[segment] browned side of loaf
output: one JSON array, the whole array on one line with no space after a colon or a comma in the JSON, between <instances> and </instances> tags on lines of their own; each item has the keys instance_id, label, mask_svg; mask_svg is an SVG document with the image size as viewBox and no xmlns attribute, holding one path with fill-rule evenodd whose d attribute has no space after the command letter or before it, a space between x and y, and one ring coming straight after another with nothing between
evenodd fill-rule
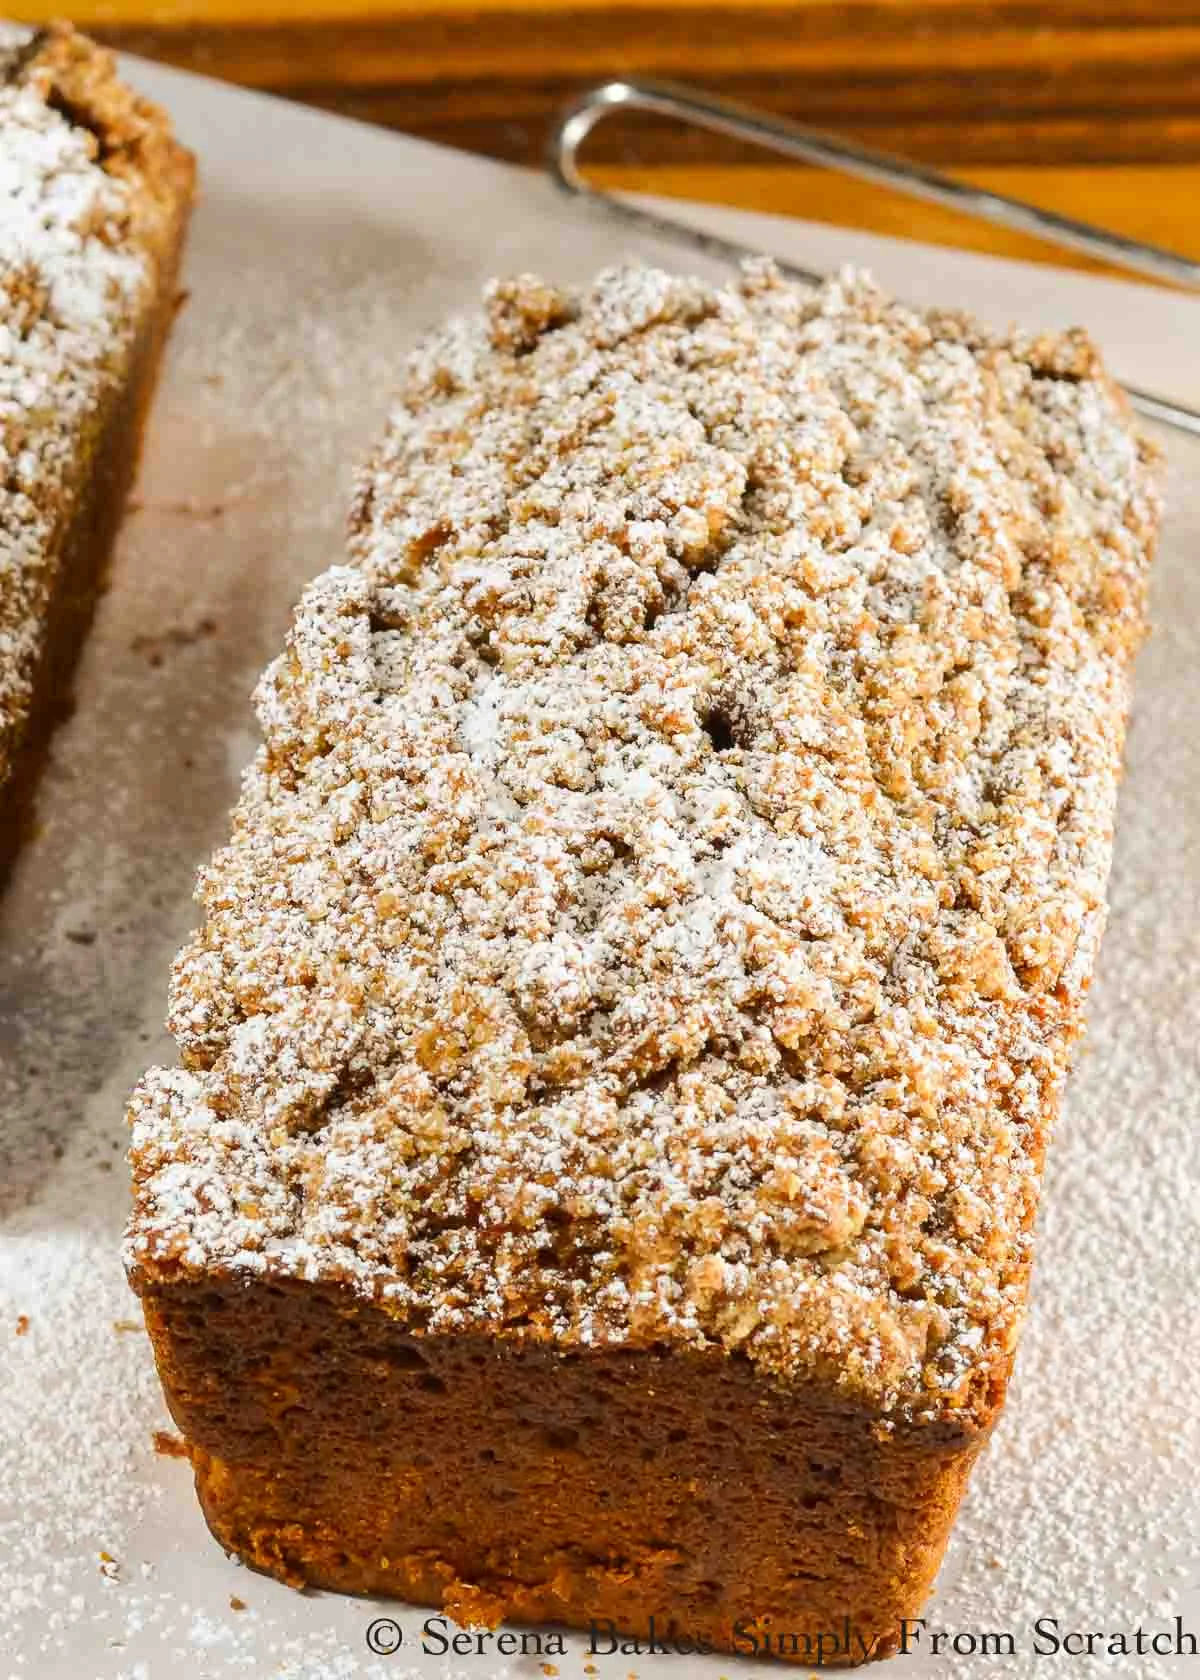
<instances>
[{"instance_id":1,"label":"browned side of loaf","mask_svg":"<svg viewBox=\"0 0 1200 1680\"><path fill-rule=\"evenodd\" d=\"M189 1441L202 1508L217 1540L249 1565L293 1583L444 1607L466 1623L613 1624L630 1635L649 1634L811 1662L821 1634L824 1660L859 1661L893 1651L903 1617L916 1615L929 1590L984 1428L881 1426L878 1419L812 1387L795 1392L761 1381L747 1362L715 1349L710 1357L520 1347L479 1336L412 1337L383 1312L322 1288L267 1283L147 1287L142 1298L171 1412Z\"/></svg>"}]
</instances>

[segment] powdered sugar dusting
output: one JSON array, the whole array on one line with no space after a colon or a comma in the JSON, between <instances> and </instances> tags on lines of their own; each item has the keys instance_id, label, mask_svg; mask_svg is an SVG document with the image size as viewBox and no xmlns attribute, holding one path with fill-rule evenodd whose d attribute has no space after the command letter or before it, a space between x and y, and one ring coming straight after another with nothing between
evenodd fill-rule
<instances>
[{"instance_id":1,"label":"powdered sugar dusting","mask_svg":"<svg viewBox=\"0 0 1200 1680\"><path fill-rule=\"evenodd\" d=\"M1127 688L1157 510L1152 474L1086 339L996 337L959 315L917 316L851 276L812 298L761 268L725 291L643 270L612 272L579 298L527 278L491 288L483 316L456 324L421 350L353 516L350 560L312 584L258 697L265 738L225 847L200 881L207 923L178 964L171 1017L186 1067L152 1072L134 1097L135 1267L157 1277L221 1268L342 1279L431 1330L481 1323L582 1344L719 1341L778 1371L818 1376L915 1415L978 1408L1020 1325L1039 1168L1101 928Z\"/></svg>"}]
</instances>

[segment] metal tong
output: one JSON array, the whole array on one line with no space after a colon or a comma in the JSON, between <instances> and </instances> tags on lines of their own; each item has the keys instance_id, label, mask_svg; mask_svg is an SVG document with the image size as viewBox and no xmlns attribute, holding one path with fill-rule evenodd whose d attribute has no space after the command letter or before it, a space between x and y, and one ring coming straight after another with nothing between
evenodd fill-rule
<instances>
[{"instance_id":1,"label":"metal tong","mask_svg":"<svg viewBox=\"0 0 1200 1680\"><path fill-rule=\"evenodd\" d=\"M956 179L916 163L668 82L617 79L587 91L563 113L551 136L548 158L549 174L565 192L591 202L612 216L715 257L733 261L760 254L746 246L591 185L578 164L581 147L594 128L615 110L632 110L664 117L747 142L791 159L830 168L1114 264L1193 291L1200 291L1200 264L1178 254ZM1139 415L1200 437L1200 411L1126 383L1123 388ZM778 259L779 269L802 282L818 285L824 276L795 263Z\"/></svg>"}]
</instances>

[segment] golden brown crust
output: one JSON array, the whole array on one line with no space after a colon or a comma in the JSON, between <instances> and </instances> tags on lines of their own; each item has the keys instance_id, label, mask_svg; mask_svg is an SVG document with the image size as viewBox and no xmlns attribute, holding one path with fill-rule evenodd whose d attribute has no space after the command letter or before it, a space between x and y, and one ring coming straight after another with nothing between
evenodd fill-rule
<instances>
[{"instance_id":1,"label":"golden brown crust","mask_svg":"<svg viewBox=\"0 0 1200 1680\"><path fill-rule=\"evenodd\" d=\"M6 28L0 38L0 165L5 171L9 209L0 238L0 783L5 784L0 863L11 861L48 729L65 709L75 653L88 621L129 480L161 348L176 306L175 277L193 185L193 159L173 138L166 115L121 84L110 55L64 25L39 33Z\"/></svg>"},{"instance_id":2,"label":"golden brown crust","mask_svg":"<svg viewBox=\"0 0 1200 1680\"><path fill-rule=\"evenodd\" d=\"M881 1432L873 1415L772 1384L735 1355L523 1350L481 1336L411 1337L382 1312L319 1286L262 1283L148 1288L143 1302L171 1410L189 1442L200 1501L216 1539L248 1564L294 1585L395 1597L439 1607L463 1625L597 1624L749 1654L756 1650L823 1665L887 1655L895 1647L902 1617L915 1615L928 1590L980 1439L926 1426Z\"/></svg>"}]
</instances>

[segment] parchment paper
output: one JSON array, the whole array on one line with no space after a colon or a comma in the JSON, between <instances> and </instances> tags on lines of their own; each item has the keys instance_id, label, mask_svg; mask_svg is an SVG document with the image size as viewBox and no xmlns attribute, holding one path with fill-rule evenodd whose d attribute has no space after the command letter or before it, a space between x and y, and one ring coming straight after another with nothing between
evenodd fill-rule
<instances>
[{"instance_id":1,"label":"parchment paper","mask_svg":"<svg viewBox=\"0 0 1200 1680\"><path fill-rule=\"evenodd\" d=\"M590 1661L603 1680L784 1673L754 1661L595 1654L574 1638L567 1656L443 1656L419 1648L423 1612L290 1591L227 1562L204 1529L185 1464L155 1452L151 1432L168 1424L117 1253L126 1204L122 1102L144 1064L173 1056L161 1027L168 963L192 921L192 871L219 840L255 737L248 696L304 581L337 558L352 469L382 424L400 359L422 329L473 299L487 275L530 268L575 281L628 254L713 269L568 206L535 177L134 62L130 75L169 107L200 157L203 187L185 273L191 292L171 345L136 498L83 664L75 718L59 736L40 804L41 827L0 910L0 1673L45 1680L245 1673L309 1679L540 1676L544 1660L572 1678ZM1035 1652L1034 1619L1057 1617L1059 1632L1165 1629L1176 1612L1200 1635L1200 1527L1193 1481L1200 1459L1195 1393L1200 1205L1198 1150L1200 698L1194 663L1200 640L1200 444L1165 437L1171 456L1170 508L1153 598L1157 633L1141 658L1106 945L1091 1012L1092 1032L1052 1154L1032 1315L1008 1412L973 1486L918 1651L887 1671L899 1676L1055 1673L1154 1676L1196 1671L1197 1659L1152 1655L1046 1660ZM998 321L1089 325L1119 371L1147 386L1200 402L1200 303L1161 291L758 217L706 210L707 220L765 248L825 267L865 259L894 290L918 300L963 303ZM930 1650L932 1631L1012 1633L1017 1651L999 1657ZM371 1656L365 1633L381 1610L405 1630L400 1653Z\"/></svg>"}]
</instances>

